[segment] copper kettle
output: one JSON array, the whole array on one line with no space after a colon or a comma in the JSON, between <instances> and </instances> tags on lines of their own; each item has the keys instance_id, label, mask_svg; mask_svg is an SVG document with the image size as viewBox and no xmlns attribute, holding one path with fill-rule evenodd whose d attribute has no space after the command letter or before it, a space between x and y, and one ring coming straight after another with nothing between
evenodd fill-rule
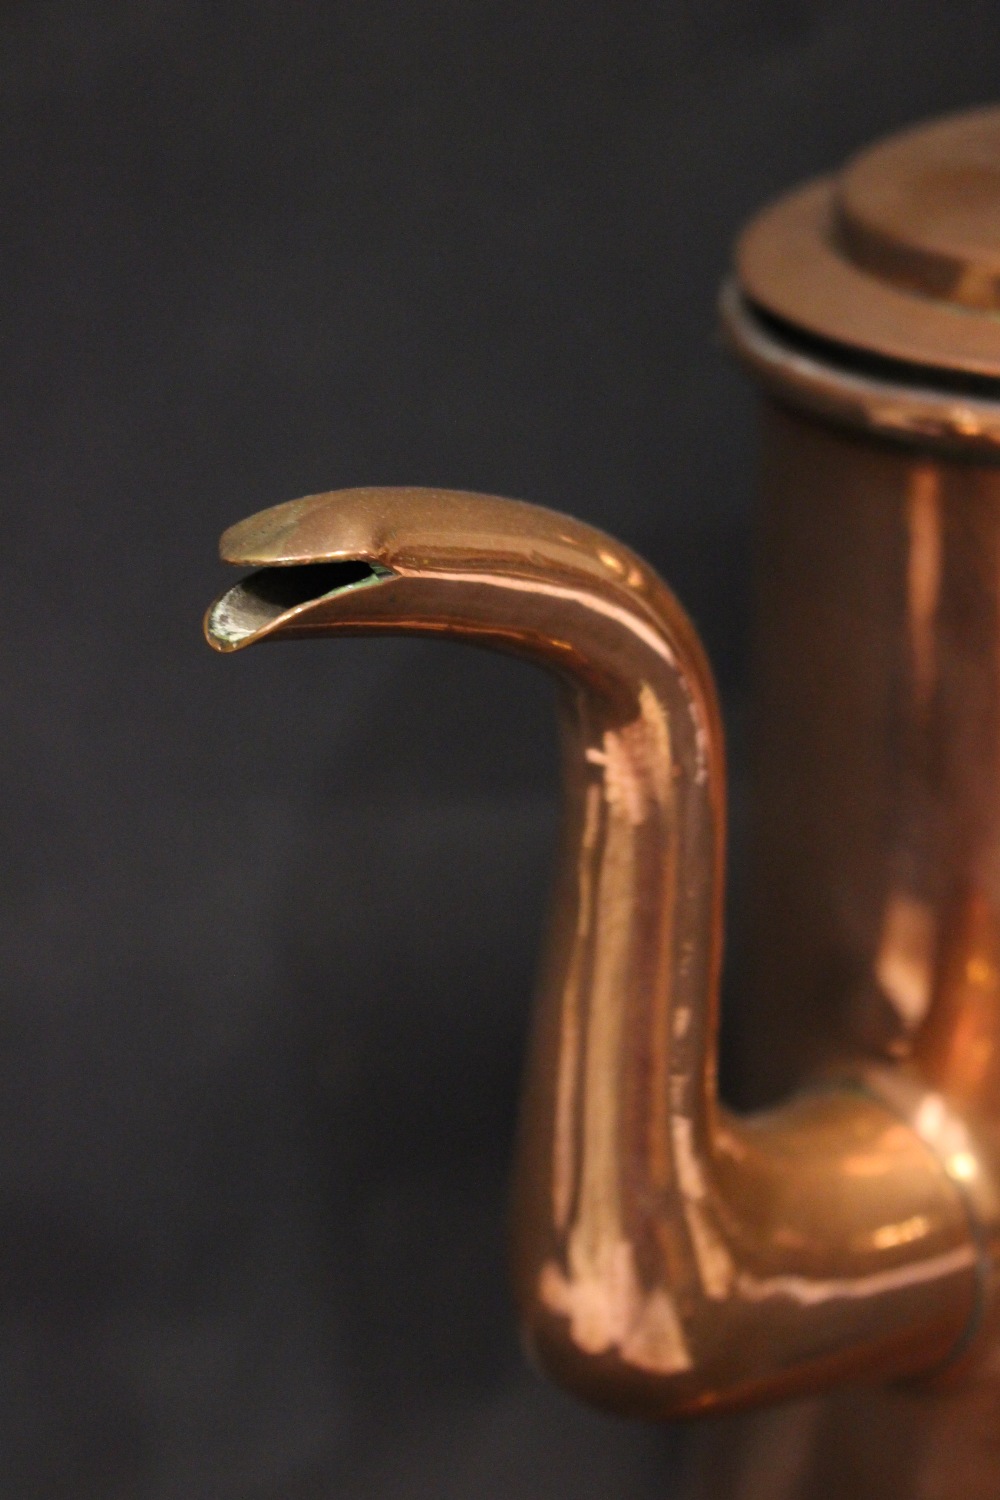
<instances>
[{"instance_id":1,"label":"copper kettle","mask_svg":"<svg viewBox=\"0 0 1000 1500\"><path fill-rule=\"evenodd\" d=\"M895 137L763 212L743 234L721 308L729 341L764 389L764 465L757 633L756 837L749 1063L772 1106L740 1118L720 1106L714 1084L725 826L723 743L712 678L694 630L668 587L629 548L572 518L515 501L438 490L359 489L298 499L240 522L222 537L223 559L253 570L210 607L205 632L218 651L309 635L408 632L467 640L543 665L561 684L565 796L560 868L529 1059L516 1178L514 1280L526 1341L535 1358L562 1384L607 1408L663 1418L764 1402L862 1376L885 1378L984 1369L1000 1226L1000 110L951 118Z\"/></svg>"}]
</instances>

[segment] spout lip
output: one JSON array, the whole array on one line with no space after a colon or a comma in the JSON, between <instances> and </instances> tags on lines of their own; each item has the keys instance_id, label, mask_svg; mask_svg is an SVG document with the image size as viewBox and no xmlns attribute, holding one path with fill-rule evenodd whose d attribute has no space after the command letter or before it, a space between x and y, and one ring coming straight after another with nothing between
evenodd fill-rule
<instances>
[{"instance_id":1,"label":"spout lip","mask_svg":"<svg viewBox=\"0 0 1000 1500\"><path fill-rule=\"evenodd\" d=\"M250 573L217 597L206 612L203 623L206 640L217 651L228 654L292 627L317 604L379 585L396 576L393 570L359 557L268 565Z\"/></svg>"},{"instance_id":2,"label":"spout lip","mask_svg":"<svg viewBox=\"0 0 1000 1500\"><path fill-rule=\"evenodd\" d=\"M314 494L280 504L246 518L225 531L219 544L222 560L240 566L275 566L353 559L402 571L464 566L472 559L504 560L506 566L537 568L544 559L547 570L605 573L610 580L643 571L644 564L624 546L589 525L549 509L493 495L429 487L366 487Z\"/></svg>"},{"instance_id":3,"label":"spout lip","mask_svg":"<svg viewBox=\"0 0 1000 1500\"><path fill-rule=\"evenodd\" d=\"M312 494L265 509L229 527L220 538L220 555L223 561L240 566L274 566L348 560L390 567L393 547L422 520L448 509L453 515L463 501L482 498L429 488L403 487L364 487Z\"/></svg>"}]
</instances>

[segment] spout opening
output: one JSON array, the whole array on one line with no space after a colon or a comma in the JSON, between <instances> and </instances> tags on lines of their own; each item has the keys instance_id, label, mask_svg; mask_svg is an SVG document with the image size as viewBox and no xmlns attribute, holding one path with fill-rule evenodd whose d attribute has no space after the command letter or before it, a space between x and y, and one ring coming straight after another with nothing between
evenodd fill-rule
<instances>
[{"instance_id":1,"label":"spout opening","mask_svg":"<svg viewBox=\"0 0 1000 1500\"><path fill-rule=\"evenodd\" d=\"M309 605L332 596L374 585L393 575L391 569L352 558L332 561L267 567L250 574L222 595L208 611L204 627L210 644L223 651L235 650L272 631L280 621L300 613Z\"/></svg>"}]
</instances>

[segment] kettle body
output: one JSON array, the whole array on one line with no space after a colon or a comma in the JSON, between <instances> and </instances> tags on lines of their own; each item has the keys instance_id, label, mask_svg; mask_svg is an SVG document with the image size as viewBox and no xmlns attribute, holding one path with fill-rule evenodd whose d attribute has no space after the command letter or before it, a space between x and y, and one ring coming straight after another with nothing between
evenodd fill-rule
<instances>
[{"instance_id":1,"label":"kettle body","mask_svg":"<svg viewBox=\"0 0 1000 1500\"><path fill-rule=\"evenodd\" d=\"M758 385L761 401L752 760L753 871L746 971L749 1023L741 1034L741 1073L755 1102L773 1099L845 1054L913 1068L970 1123L993 1161L1000 1104L1000 948L1000 328L993 262L1000 239L1000 112L992 108L922 126L868 150L834 180L808 186L766 211L745 232L721 307L727 339ZM697 1438L699 1496L766 1495L778 1500L889 1494L902 1500L987 1500L1000 1484L1000 1400L990 1288L975 1353L935 1379L892 1385L863 1385L745 1417Z\"/></svg>"},{"instance_id":2,"label":"kettle body","mask_svg":"<svg viewBox=\"0 0 1000 1500\"><path fill-rule=\"evenodd\" d=\"M828 422L765 396L762 417L752 789L753 847L745 976L747 1021L740 1031L740 1075L753 1102L767 1103L844 1055L916 1063L993 1138L997 1098L997 813L1000 532L1000 467L987 456L899 443ZM753 1493L774 1500L826 1500L884 1493L903 1500L986 1500L997 1492L1000 1391L989 1331L971 1364L929 1382L854 1385L828 1395L731 1419L693 1436L696 1496L719 1500Z\"/></svg>"}]
</instances>

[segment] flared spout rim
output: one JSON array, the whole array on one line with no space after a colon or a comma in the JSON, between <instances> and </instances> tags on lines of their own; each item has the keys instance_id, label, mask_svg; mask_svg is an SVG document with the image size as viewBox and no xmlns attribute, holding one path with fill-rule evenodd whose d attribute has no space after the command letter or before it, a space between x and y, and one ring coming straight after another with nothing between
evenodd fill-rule
<instances>
[{"instance_id":1,"label":"flared spout rim","mask_svg":"<svg viewBox=\"0 0 1000 1500\"><path fill-rule=\"evenodd\" d=\"M204 617L204 632L209 645L221 652L230 652L242 649L287 627L319 603L380 584L396 576L391 569L355 557L336 560L276 565L255 570L218 597L209 608Z\"/></svg>"}]
</instances>

